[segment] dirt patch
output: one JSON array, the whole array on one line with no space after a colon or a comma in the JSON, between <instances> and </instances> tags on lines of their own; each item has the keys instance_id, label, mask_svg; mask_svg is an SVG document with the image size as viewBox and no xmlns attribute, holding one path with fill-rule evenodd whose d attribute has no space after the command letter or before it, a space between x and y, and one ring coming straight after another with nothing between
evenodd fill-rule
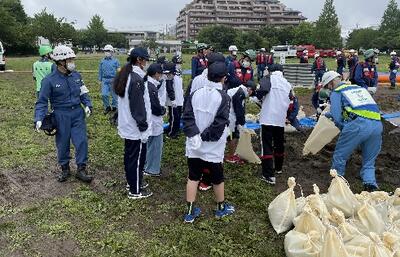
<instances>
[{"instance_id":1,"label":"dirt patch","mask_svg":"<svg viewBox=\"0 0 400 257\"><path fill-rule=\"evenodd\" d=\"M321 152L314 156L302 156L302 150L310 132L305 135L295 133L286 135L286 157L284 167L284 174L277 177L276 193L280 193L288 188L286 182L289 177L293 176L302 187L306 195L312 193L312 185L317 184L320 188L322 192L326 192L330 184L331 180L329 173L331 165L331 161L335 147L336 140L325 147ZM388 122L384 121L384 128L382 148L381 152L377 159L376 166L376 174L378 183L384 191L391 191L400 186L399 166L400 156L399 148L400 142L400 133L389 133L397 128ZM362 182L359 174L362 162L361 152L358 148L352 155L347 164L346 173L345 177L348 181L352 189L356 192L362 190ZM399 95L399 90L392 90L388 88L380 88L375 98L383 112L388 113L400 110L400 102L395 98ZM303 95L299 97L300 104L304 106L305 112L309 115L313 115L313 109L311 103L311 95Z\"/></svg>"}]
</instances>

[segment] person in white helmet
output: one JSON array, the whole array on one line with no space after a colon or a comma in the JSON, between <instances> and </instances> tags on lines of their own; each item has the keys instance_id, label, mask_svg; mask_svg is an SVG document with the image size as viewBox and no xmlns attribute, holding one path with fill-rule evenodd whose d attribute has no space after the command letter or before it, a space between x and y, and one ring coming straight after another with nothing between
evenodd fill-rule
<instances>
[{"instance_id":1,"label":"person in white helmet","mask_svg":"<svg viewBox=\"0 0 400 257\"><path fill-rule=\"evenodd\" d=\"M390 73L389 80L390 78L391 88L393 88L393 90L396 86L396 78L398 70L400 67L400 60L395 51L390 52L391 60L389 67L390 69Z\"/></svg>"},{"instance_id":2,"label":"person in white helmet","mask_svg":"<svg viewBox=\"0 0 400 257\"><path fill-rule=\"evenodd\" d=\"M225 58L225 63L228 68L230 66L228 65L232 62L237 59L238 50L237 46L233 45L231 45L231 47L230 45L228 49L230 54L230 55Z\"/></svg>"},{"instance_id":3,"label":"person in white helmet","mask_svg":"<svg viewBox=\"0 0 400 257\"><path fill-rule=\"evenodd\" d=\"M355 73L355 69L359 61L357 52L353 49L351 49L350 51L349 49L349 54L350 54L347 61L349 72L349 80L354 84L355 84L354 77Z\"/></svg>"},{"instance_id":4,"label":"person in white helmet","mask_svg":"<svg viewBox=\"0 0 400 257\"><path fill-rule=\"evenodd\" d=\"M344 176L345 172L346 164L352 153L356 149L360 146L362 154L362 166L360 174L366 191L375 191L378 187L375 175L375 161L380 151L382 142L382 133L383 129L379 107L378 106L366 88L355 85L348 85L343 82L339 73L332 71L325 73L322 80L322 84L332 90L330 97L331 106L330 113L325 114L326 117L332 118L335 124L341 131L332 160L332 168L337 170L339 175Z\"/></svg>"},{"instance_id":5,"label":"person in white helmet","mask_svg":"<svg viewBox=\"0 0 400 257\"><path fill-rule=\"evenodd\" d=\"M300 58L300 63L307 63L305 64L309 63L308 52L308 51L306 48L303 52L303 53Z\"/></svg>"},{"instance_id":6,"label":"person in white helmet","mask_svg":"<svg viewBox=\"0 0 400 257\"><path fill-rule=\"evenodd\" d=\"M346 63L346 60L344 55L343 55L342 51L337 51L336 56L337 69L337 73L339 73L343 78L343 71L345 67Z\"/></svg>"},{"instance_id":7,"label":"person in white helmet","mask_svg":"<svg viewBox=\"0 0 400 257\"><path fill-rule=\"evenodd\" d=\"M55 47L51 56L57 66L56 70L42 80L40 93L35 108L35 125L37 132L41 128L46 115L48 111L48 102L50 102L56 125L57 131L55 136L58 160L62 170L58 178L58 182L65 182L70 175L70 168L69 164L70 158L70 142L74 143L76 163L78 167L76 177L85 182L92 182L92 176L87 175L86 168L88 157L88 142L85 118L90 116L92 112L92 104L88 92L89 92L82 79L81 75L75 69L75 52L69 47L61 45Z\"/></svg>"},{"instance_id":8,"label":"person in white helmet","mask_svg":"<svg viewBox=\"0 0 400 257\"><path fill-rule=\"evenodd\" d=\"M112 111L116 111L117 107L117 96L114 91L112 87L114 79L116 76L120 68L119 60L113 57L114 49L111 45L107 44L104 48L105 57L101 61L99 66L98 79L101 83L102 86L101 91L102 98L104 110L104 115ZM112 102L110 106L109 101L110 93L112 98Z\"/></svg>"}]
</instances>

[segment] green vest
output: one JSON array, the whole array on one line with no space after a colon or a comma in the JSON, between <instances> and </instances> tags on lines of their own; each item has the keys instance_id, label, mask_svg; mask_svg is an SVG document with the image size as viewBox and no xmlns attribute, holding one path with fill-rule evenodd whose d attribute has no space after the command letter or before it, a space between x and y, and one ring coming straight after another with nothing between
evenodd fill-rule
<instances>
[{"instance_id":1,"label":"green vest","mask_svg":"<svg viewBox=\"0 0 400 257\"><path fill-rule=\"evenodd\" d=\"M53 63L49 61L45 61L39 60L40 61L36 61L33 65L33 76L35 77L36 81L36 91L39 92L41 88L41 82L43 79L44 78L52 72L52 67Z\"/></svg>"}]
</instances>

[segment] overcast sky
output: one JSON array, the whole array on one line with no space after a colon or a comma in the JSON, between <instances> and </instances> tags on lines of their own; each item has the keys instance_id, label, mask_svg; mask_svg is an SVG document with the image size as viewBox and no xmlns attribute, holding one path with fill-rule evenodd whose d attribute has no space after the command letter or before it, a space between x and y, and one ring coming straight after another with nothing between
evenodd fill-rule
<instances>
[{"instance_id":1,"label":"overcast sky","mask_svg":"<svg viewBox=\"0 0 400 257\"><path fill-rule=\"evenodd\" d=\"M65 1L43 0L22 0L26 12L31 16L45 8L56 16L67 18L68 22L76 22L76 28L83 28L87 26L89 20L94 14L98 14L104 19L106 27L110 29L128 30L154 30L159 31L165 28L165 24L175 24L176 17L185 4L190 3L192 0L83 0L71 0ZM346 31L359 27L373 26L379 24L384 11L389 1L390 0L334 0L339 19L343 30ZM299 10L311 21L315 21L318 17L324 4L324 0L280 0L290 8ZM400 0L395 1L400 5Z\"/></svg>"}]
</instances>

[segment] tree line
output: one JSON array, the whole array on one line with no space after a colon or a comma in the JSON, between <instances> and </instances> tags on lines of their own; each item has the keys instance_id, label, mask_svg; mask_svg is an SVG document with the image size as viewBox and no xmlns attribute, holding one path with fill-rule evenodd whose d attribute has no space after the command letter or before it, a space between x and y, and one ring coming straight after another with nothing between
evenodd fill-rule
<instances>
[{"instance_id":1,"label":"tree line","mask_svg":"<svg viewBox=\"0 0 400 257\"><path fill-rule=\"evenodd\" d=\"M246 31L238 30L228 26L216 25L206 27L201 30L198 37L198 42L206 42L212 45L220 51L225 51L231 45L236 45L241 49L249 49L270 48L275 45L283 45L287 44L294 45L299 45L312 44L319 48L341 48L345 46L349 48L360 49L376 48L385 51L395 49L400 49L400 11L395 0L390 0L386 10L383 15L379 28L368 28L356 29L351 32L347 40L343 40L341 33L341 28L337 14L335 9L333 0L326 0L320 16L316 22L302 22L297 26L286 26L278 27L269 25L263 27L256 31Z\"/></svg>"},{"instance_id":2,"label":"tree line","mask_svg":"<svg viewBox=\"0 0 400 257\"><path fill-rule=\"evenodd\" d=\"M64 18L57 18L45 9L31 17L26 14L20 0L0 0L0 39L9 54L31 54L35 52L37 48L36 42L38 35L48 39L53 45L67 41L72 41L75 45L79 45L83 47L90 47L95 46L102 47L104 44L109 43L116 47L124 48L127 47L127 41L123 34L119 33L108 33L104 26L104 22L99 15L94 15L85 29L76 30L74 26L74 22L69 22Z\"/></svg>"}]
</instances>

